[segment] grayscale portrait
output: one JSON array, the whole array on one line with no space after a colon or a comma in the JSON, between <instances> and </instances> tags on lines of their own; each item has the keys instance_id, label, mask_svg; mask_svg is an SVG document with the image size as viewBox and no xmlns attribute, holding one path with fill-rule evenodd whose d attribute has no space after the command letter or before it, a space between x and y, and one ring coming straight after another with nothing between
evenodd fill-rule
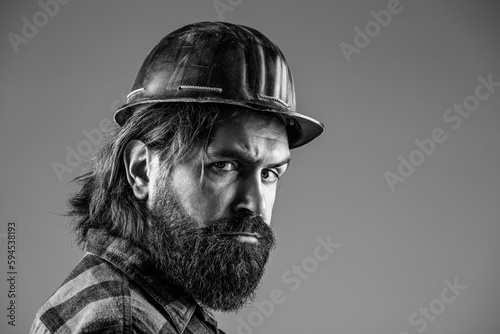
<instances>
[{"instance_id":1,"label":"grayscale portrait","mask_svg":"<svg viewBox=\"0 0 500 334\"><path fill-rule=\"evenodd\" d=\"M0 168L2 172L0 192L0 299L4 311L0 321L0 333L232 333L241 334L294 333L500 334L499 312L500 201L500 43L500 2L493 0L361 0L356 1L206 0L133 1L19 0L0 3Z\"/></svg>"}]
</instances>

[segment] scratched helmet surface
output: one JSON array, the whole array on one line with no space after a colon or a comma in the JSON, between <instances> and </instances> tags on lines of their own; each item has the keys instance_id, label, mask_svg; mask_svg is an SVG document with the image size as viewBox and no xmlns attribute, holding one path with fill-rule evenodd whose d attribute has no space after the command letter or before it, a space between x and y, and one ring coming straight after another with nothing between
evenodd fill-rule
<instances>
[{"instance_id":1,"label":"scratched helmet surface","mask_svg":"<svg viewBox=\"0 0 500 334\"><path fill-rule=\"evenodd\" d=\"M216 103L241 106L254 110L277 113L285 120L289 136L289 147L295 148L310 142L323 132L324 126L317 120L296 112L295 92L292 74L282 53L277 46L257 30L245 26L222 22L200 22L183 27L167 35L150 51L138 73L126 103L116 111L114 119L121 127L139 106L155 103L181 102Z\"/></svg>"}]
</instances>

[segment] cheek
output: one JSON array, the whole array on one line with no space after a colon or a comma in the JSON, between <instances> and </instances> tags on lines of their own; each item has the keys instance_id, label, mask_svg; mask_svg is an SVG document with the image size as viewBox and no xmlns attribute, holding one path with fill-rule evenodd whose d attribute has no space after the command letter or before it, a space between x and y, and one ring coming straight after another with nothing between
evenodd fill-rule
<instances>
[{"instance_id":1,"label":"cheek","mask_svg":"<svg viewBox=\"0 0 500 334\"><path fill-rule=\"evenodd\" d=\"M205 222L221 218L225 216L229 203L230 189L224 187L205 178L200 184L199 179L199 173L193 170L196 168L177 168L172 171L173 180L172 184L175 192L183 208L187 214L196 220L203 226Z\"/></svg>"},{"instance_id":2,"label":"cheek","mask_svg":"<svg viewBox=\"0 0 500 334\"><path fill-rule=\"evenodd\" d=\"M195 205L199 200L197 192L197 187L198 187L195 169L188 166L182 165L178 165L172 169L171 173L172 187L175 194L180 203L183 208L189 215L194 217L194 210L197 210L197 206Z\"/></svg>"},{"instance_id":3,"label":"cheek","mask_svg":"<svg viewBox=\"0 0 500 334\"><path fill-rule=\"evenodd\" d=\"M266 215L271 219L273 209L276 197L276 191L274 190L268 190L270 191L266 192L265 199L266 197Z\"/></svg>"},{"instance_id":4,"label":"cheek","mask_svg":"<svg viewBox=\"0 0 500 334\"><path fill-rule=\"evenodd\" d=\"M233 197L233 190L231 186L224 186L218 183L205 179L198 187L193 197L193 198L197 197L193 204L199 206L199 214L202 215L202 221L210 221L225 217L230 215L230 210Z\"/></svg>"}]
</instances>

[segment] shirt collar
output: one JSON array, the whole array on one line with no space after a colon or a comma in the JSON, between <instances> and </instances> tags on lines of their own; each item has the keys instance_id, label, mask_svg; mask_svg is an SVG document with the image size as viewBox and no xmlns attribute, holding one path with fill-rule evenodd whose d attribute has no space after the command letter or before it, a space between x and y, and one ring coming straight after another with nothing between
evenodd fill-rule
<instances>
[{"instance_id":1,"label":"shirt collar","mask_svg":"<svg viewBox=\"0 0 500 334\"><path fill-rule=\"evenodd\" d=\"M95 229L89 229L87 237L86 251L102 258L116 266L145 290L164 308L171 318L174 325L179 332L183 333L190 320L194 313L198 310L203 320L208 322L215 327L218 327L213 317L202 308L189 296L179 289L169 284L165 278L155 267L146 251L133 245L128 241L122 238L109 235L106 231Z\"/></svg>"}]
</instances>

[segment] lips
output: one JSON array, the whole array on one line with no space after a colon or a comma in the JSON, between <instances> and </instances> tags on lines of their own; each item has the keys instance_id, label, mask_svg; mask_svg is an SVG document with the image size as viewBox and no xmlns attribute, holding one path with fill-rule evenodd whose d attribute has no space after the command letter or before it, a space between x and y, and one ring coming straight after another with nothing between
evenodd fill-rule
<instances>
[{"instance_id":1,"label":"lips","mask_svg":"<svg viewBox=\"0 0 500 334\"><path fill-rule=\"evenodd\" d=\"M261 238L261 235L257 233L251 232L225 232L218 235L225 237L231 237L240 236L253 237L258 239Z\"/></svg>"}]
</instances>

